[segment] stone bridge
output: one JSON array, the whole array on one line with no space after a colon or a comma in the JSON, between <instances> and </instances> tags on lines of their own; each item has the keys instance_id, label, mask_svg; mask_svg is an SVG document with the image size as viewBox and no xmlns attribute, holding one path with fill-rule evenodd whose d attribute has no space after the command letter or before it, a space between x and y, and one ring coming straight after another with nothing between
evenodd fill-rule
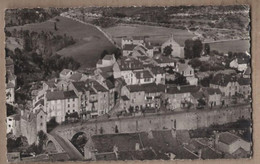
<instances>
[{"instance_id":1,"label":"stone bridge","mask_svg":"<svg viewBox=\"0 0 260 164\"><path fill-rule=\"evenodd\" d=\"M57 128L56 133L66 139L71 140L78 133L85 133L86 136L89 137L96 134L104 134L115 133L116 129L120 133L125 133L145 131L154 130L171 129L182 130L188 130L200 128L207 127L214 124L224 124L230 122L234 122L241 118L251 118L251 105L242 105L234 107L231 107L220 109L187 112L167 114L157 114L142 116L131 117L117 118L113 118L105 120L99 121L90 121L83 123L77 123L66 125L62 125Z\"/></svg>"}]
</instances>

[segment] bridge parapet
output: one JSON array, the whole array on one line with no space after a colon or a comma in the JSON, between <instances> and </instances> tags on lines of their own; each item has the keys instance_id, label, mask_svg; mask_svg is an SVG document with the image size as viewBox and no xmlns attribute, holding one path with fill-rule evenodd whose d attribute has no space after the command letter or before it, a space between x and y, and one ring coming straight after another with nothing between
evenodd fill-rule
<instances>
[{"instance_id":1,"label":"bridge parapet","mask_svg":"<svg viewBox=\"0 0 260 164\"><path fill-rule=\"evenodd\" d=\"M54 137L50 134L47 133L48 141L46 143L46 147L50 141L52 141L57 151L57 153L64 153L65 151L64 150Z\"/></svg>"}]
</instances>

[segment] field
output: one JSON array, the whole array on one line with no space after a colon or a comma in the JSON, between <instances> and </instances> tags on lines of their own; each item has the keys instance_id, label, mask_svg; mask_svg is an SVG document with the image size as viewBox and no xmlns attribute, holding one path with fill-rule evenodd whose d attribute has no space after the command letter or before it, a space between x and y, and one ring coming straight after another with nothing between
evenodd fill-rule
<instances>
[{"instance_id":1,"label":"field","mask_svg":"<svg viewBox=\"0 0 260 164\"><path fill-rule=\"evenodd\" d=\"M190 39L196 36L190 33L186 30L177 29L162 27L157 26L141 25L126 25L122 24L116 26L104 29L104 31L110 35L116 42L119 46L121 43L121 38L125 36L139 36L137 35L144 36L148 36L150 37L146 40L149 41L160 44L169 39L170 36L173 35L174 39L181 45L183 46L186 39Z\"/></svg>"},{"instance_id":2,"label":"field","mask_svg":"<svg viewBox=\"0 0 260 164\"><path fill-rule=\"evenodd\" d=\"M22 29L27 30L39 32L44 31L50 31L57 35L65 35L72 36L77 42L73 45L56 52L62 56L71 56L77 61L81 64L81 68L90 67L94 67L101 53L105 50L112 51L115 47L97 28L91 25L83 24L68 18L62 17L56 17L45 22L32 24L28 24L23 26L8 27L7 30L11 32L14 28L18 30ZM54 28L54 20L59 19L57 23L57 32Z\"/></svg>"},{"instance_id":3,"label":"field","mask_svg":"<svg viewBox=\"0 0 260 164\"><path fill-rule=\"evenodd\" d=\"M250 52L250 44L249 40L238 40L234 41L230 41L214 43L210 43L210 49L212 50L216 50L223 53L228 53L229 51L234 52Z\"/></svg>"}]
</instances>

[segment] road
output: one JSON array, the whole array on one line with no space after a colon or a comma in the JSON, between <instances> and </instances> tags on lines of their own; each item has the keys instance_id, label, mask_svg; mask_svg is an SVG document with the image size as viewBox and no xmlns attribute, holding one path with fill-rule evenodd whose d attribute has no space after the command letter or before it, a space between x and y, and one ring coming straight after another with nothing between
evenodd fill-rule
<instances>
[{"instance_id":1,"label":"road","mask_svg":"<svg viewBox=\"0 0 260 164\"><path fill-rule=\"evenodd\" d=\"M85 158L82 155L74 146L69 140L65 139L57 134L53 131L49 134L52 135L64 150L69 156L70 158L70 160L82 160Z\"/></svg>"}]
</instances>

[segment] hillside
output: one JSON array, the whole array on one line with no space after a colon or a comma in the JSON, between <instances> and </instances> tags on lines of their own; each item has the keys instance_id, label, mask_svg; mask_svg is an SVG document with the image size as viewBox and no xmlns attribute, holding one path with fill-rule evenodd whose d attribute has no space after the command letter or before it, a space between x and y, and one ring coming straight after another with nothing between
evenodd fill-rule
<instances>
[{"instance_id":1,"label":"hillside","mask_svg":"<svg viewBox=\"0 0 260 164\"><path fill-rule=\"evenodd\" d=\"M59 55L68 57L69 56L73 57L77 61L80 63L82 68L95 66L95 64L103 50L114 51L115 47L97 28L91 25L84 24L65 17L59 16L44 22L40 23L29 24L21 26L7 27L6 30L11 32L13 29L20 30L20 29L39 32L44 31L51 31L55 35L63 35L65 34L72 37L77 42L73 45L65 48L57 52ZM54 29L54 21L56 24L57 30Z\"/></svg>"}]
</instances>

